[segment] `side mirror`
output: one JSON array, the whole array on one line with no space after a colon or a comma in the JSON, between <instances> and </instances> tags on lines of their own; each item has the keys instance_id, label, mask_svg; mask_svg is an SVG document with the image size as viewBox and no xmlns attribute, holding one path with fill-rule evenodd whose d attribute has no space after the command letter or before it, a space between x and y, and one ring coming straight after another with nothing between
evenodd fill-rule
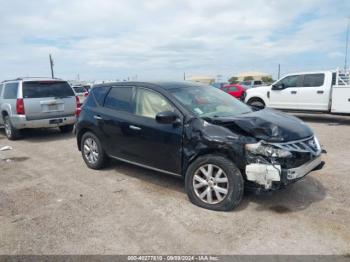
<instances>
[{"instance_id":1,"label":"side mirror","mask_svg":"<svg viewBox=\"0 0 350 262\"><path fill-rule=\"evenodd\" d=\"M156 121L161 124L171 124L176 122L179 118L179 117L175 112L169 111L165 111L163 112L159 112L156 116Z\"/></svg>"},{"instance_id":2,"label":"side mirror","mask_svg":"<svg viewBox=\"0 0 350 262\"><path fill-rule=\"evenodd\" d=\"M272 90L283 90L285 87L283 83L280 83L272 86Z\"/></svg>"}]
</instances>

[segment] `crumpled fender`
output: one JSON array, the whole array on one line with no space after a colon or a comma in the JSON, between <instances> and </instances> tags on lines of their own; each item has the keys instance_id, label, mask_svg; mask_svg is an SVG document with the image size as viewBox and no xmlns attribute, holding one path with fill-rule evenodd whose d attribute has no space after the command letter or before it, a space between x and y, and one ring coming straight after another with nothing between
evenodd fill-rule
<instances>
[{"instance_id":1,"label":"crumpled fender","mask_svg":"<svg viewBox=\"0 0 350 262\"><path fill-rule=\"evenodd\" d=\"M244 145L248 142L256 142L254 138L242 136L233 132L229 129L225 127L209 123L199 118L191 118L186 122L184 126L183 149L183 171L185 171L190 163L196 158L201 155L216 152L222 153L228 156L236 164L238 168L244 168L245 164L245 154Z\"/></svg>"}]
</instances>

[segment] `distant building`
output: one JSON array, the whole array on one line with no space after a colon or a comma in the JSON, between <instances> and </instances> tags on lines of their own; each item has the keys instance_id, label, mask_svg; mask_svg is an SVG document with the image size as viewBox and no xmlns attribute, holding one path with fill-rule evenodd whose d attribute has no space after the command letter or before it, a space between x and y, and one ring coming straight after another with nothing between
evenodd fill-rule
<instances>
[{"instance_id":1,"label":"distant building","mask_svg":"<svg viewBox=\"0 0 350 262\"><path fill-rule=\"evenodd\" d=\"M186 81L198 82L200 83L209 85L215 82L215 77L209 76L190 76L185 78Z\"/></svg>"},{"instance_id":2,"label":"distant building","mask_svg":"<svg viewBox=\"0 0 350 262\"><path fill-rule=\"evenodd\" d=\"M253 80L262 80L263 77L272 77L272 75L266 73L260 72L243 72L235 76L238 78L238 81L244 81L244 78L249 76L253 77Z\"/></svg>"}]
</instances>

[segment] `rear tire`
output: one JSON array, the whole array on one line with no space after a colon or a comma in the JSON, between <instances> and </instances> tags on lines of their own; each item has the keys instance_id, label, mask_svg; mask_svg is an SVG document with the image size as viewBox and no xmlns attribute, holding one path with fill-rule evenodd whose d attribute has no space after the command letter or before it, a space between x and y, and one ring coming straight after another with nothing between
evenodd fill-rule
<instances>
[{"instance_id":1,"label":"rear tire","mask_svg":"<svg viewBox=\"0 0 350 262\"><path fill-rule=\"evenodd\" d=\"M4 123L5 133L6 137L10 140L16 140L20 138L21 136L21 134L20 130L16 129L12 124L9 116L7 114L4 118Z\"/></svg>"},{"instance_id":2,"label":"rear tire","mask_svg":"<svg viewBox=\"0 0 350 262\"><path fill-rule=\"evenodd\" d=\"M74 125L68 125L64 126L59 126L59 128L62 134L63 133L71 133L73 131Z\"/></svg>"},{"instance_id":3,"label":"rear tire","mask_svg":"<svg viewBox=\"0 0 350 262\"><path fill-rule=\"evenodd\" d=\"M81 143L81 150L82 156L86 164L89 168L97 170L105 167L107 163L108 159L108 157L105 152L100 141L96 135L91 132L87 132L82 136Z\"/></svg>"},{"instance_id":4,"label":"rear tire","mask_svg":"<svg viewBox=\"0 0 350 262\"><path fill-rule=\"evenodd\" d=\"M200 207L217 211L228 211L238 206L242 199L244 190L244 180L239 170L231 160L219 155L206 155L198 158L188 167L185 179L185 187L189 198L192 203Z\"/></svg>"}]
</instances>

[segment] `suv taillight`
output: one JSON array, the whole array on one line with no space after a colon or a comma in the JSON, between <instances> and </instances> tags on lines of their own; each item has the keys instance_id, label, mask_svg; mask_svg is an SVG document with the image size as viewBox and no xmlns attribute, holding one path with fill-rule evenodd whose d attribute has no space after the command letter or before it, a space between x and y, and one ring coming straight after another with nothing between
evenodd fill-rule
<instances>
[{"instance_id":1,"label":"suv taillight","mask_svg":"<svg viewBox=\"0 0 350 262\"><path fill-rule=\"evenodd\" d=\"M79 117L81 111L81 107L82 103L81 105L80 100L78 96L76 96L76 113L75 113L77 118L78 117Z\"/></svg>"},{"instance_id":2,"label":"suv taillight","mask_svg":"<svg viewBox=\"0 0 350 262\"><path fill-rule=\"evenodd\" d=\"M24 102L22 98L20 98L16 100L16 111L18 115L24 115L25 113Z\"/></svg>"}]
</instances>

